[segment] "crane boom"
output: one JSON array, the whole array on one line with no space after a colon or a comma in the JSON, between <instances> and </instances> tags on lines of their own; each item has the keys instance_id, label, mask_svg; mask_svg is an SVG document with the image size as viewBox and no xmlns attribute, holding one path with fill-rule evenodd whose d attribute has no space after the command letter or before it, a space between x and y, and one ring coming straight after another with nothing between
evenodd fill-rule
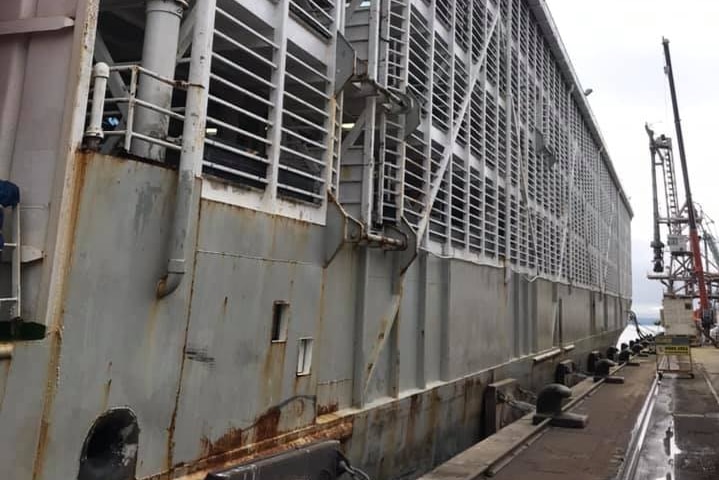
<instances>
[{"instance_id":1,"label":"crane boom","mask_svg":"<svg viewBox=\"0 0 719 480\"><path fill-rule=\"evenodd\" d=\"M689 228L690 245L693 261L693 267L699 294L699 298L703 327L708 328L713 321L713 312L710 306L702 262L702 257L694 206L689 179L682 131L672 66L668 39L663 38L663 46L666 65L666 71L669 81L677 141L684 184Z\"/></svg>"}]
</instances>

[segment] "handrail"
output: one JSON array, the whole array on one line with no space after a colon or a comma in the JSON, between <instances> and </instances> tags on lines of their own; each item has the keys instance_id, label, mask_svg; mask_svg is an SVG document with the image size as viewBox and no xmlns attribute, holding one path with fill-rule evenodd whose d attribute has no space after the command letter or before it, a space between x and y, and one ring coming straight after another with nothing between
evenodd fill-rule
<instances>
[{"instance_id":1,"label":"handrail","mask_svg":"<svg viewBox=\"0 0 719 480\"><path fill-rule=\"evenodd\" d=\"M190 62L189 81L168 78L136 64L108 66L105 62L96 64L93 70L93 81L94 87L89 124L84 137L86 148L97 150L106 136L124 136L124 150L130 151L133 139L180 151L175 202L170 233L168 239L168 256L166 269L156 284L155 295L159 298L169 295L179 287L186 272L186 247L196 222L193 216L194 205L197 200L195 182L202 170L211 61L216 0L204 0L196 18ZM152 137L146 132L134 131L137 107L152 110L182 123L182 135L179 143L174 143L165 138ZM156 105L145 98L138 99L139 78L143 76L149 77L159 82L188 92L184 108L184 115L166 106ZM124 129L104 132L102 126L107 103L128 103ZM106 99L108 78L111 72L130 72L130 82L127 96Z\"/></svg>"},{"instance_id":2,"label":"handrail","mask_svg":"<svg viewBox=\"0 0 719 480\"><path fill-rule=\"evenodd\" d=\"M184 123L185 116L170 109L137 98L138 87L141 76L149 77L178 89L186 91L190 88L200 86L187 81L169 78L147 69L138 64L118 65L111 66L100 61L93 69L93 96L91 102L91 111L89 125L85 132L85 144L88 149L97 150L103 139L108 136L123 136L123 148L129 152L133 139L138 139L146 142L175 150L181 150L182 146L167 139L153 137L134 130L134 119L138 107L152 110ZM124 120L125 128L117 130L103 131L102 122L106 114L105 107L109 104L118 104L127 103L127 115ZM106 98L108 77L113 73L130 72L130 81L126 96Z\"/></svg>"}]
</instances>

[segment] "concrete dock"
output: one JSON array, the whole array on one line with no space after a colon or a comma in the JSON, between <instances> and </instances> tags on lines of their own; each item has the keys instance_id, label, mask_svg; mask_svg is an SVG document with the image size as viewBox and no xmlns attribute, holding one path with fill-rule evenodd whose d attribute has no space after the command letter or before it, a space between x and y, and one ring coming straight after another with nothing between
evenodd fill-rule
<instances>
[{"instance_id":1,"label":"concrete dock","mask_svg":"<svg viewBox=\"0 0 719 480\"><path fill-rule=\"evenodd\" d=\"M654 407L652 411L644 441L641 447L634 480L674 479L679 480L719 480L719 397L716 392L719 387L719 350L710 347L692 349L695 365L695 374L694 379L666 374L658 385Z\"/></svg>"},{"instance_id":2,"label":"concrete dock","mask_svg":"<svg viewBox=\"0 0 719 480\"><path fill-rule=\"evenodd\" d=\"M581 399L567 411L588 415L589 421L585 429L567 429L548 426L540 427L532 425L530 414L442 464L423 478L427 480L465 480L487 478L502 480L517 480L528 478L543 480L605 480L609 479L634 480L719 480L719 350L709 347L691 349L694 359L694 377L665 374L660 380L657 376L654 355L641 358L638 366L625 366L616 373L626 378L624 384L604 384L594 388L591 378L573 387L572 397Z\"/></svg>"}]
</instances>

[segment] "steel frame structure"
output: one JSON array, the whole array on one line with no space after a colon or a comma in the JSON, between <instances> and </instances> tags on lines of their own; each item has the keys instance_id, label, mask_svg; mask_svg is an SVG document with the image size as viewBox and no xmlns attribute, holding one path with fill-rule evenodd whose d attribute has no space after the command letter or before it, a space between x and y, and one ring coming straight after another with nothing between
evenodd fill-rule
<instances>
[{"instance_id":1,"label":"steel frame structure","mask_svg":"<svg viewBox=\"0 0 719 480\"><path fill-rule=\"evenodd\" d=\"M344 10L331 0L294 0L272 1L218 0L214 18L203 172L223 182L202 184L204 197L324 225L328 193L372 235L390 238L394 229L406 225L417 237L420 248L436 254L492 265L629 298L631 294L629 241L631 212L585 98L553 26L536 21L537 12L547 6L537 1L398 0L352 1ZM363 70L338 94L333 80L339 35L348 39ZM203 3L196 3L186 15L179 37L177 79L187 79L192 20ZM394 108L387 96L411 94L421 105L421 121L417 130L405 131L405 115ZM183 117L182 94L175 95L171 123ZM122 90L114 67L109 87ZM101 48L97 59L106 61L110 52Z\"/></svg>"},{"instance_id":2,"label":"steel frame structure","mask_svg":"<svg viewBox=\"0 0 719 480\"><path fill-rule=\"evenodd\" d=\"M665 288L665 296L691 299L698 298L699 294L692 253L688 247L688 230L687 205L680 202L673 152L673 144L671 138L661 135L655 138L652 130L647 126L652 165L654 236L651 245L653 252L653 273L648 274L648 279L660 281ZM719 300L719 259L714 253L717 248L715 238L708 225L710 221L699 205L695 203L697 226L700 233L705 281L709 299ZM667 241L666 245L662 240L662 229L665 230ZM664 247L669 247L667 252Z\"/></svg>"}]
</instances>

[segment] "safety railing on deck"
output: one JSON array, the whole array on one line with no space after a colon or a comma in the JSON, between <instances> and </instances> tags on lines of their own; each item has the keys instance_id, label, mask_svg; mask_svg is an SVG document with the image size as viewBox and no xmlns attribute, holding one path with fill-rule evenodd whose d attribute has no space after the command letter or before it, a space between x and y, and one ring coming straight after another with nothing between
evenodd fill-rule
<instances>
[{"instance_id":1,"label":"safety railing on deck","mask_svg":"<svg viewBox=\"0 0 719 480\"><path fill-rule=\"evenodd\" d=\"M174 139L170 136L163 138L154 137L135 130L135 120L138 109L143 108L157 112L179 122L184 123L183 108L177 108L168 109L141 99L137 96L139 81L144 76L180 90L186 91L190 84L183 80L177 80L164 77L139 65L125 65L109 66L104 63L97 63L93 70L93 89L90 104L90 112L88 126L85 132L85 143L91 148L97 148L109 137L118 137L122 139L122 148L126 151L131 151L133 140L137 140L160 146L172 150L178 151L182 149L180 136ZM129 81L125 89L125 95L119 96L108 95L108 81L112 75L129 76ZM110 110L108 106L115 106Z\"/></svg>"}]
</instances>

